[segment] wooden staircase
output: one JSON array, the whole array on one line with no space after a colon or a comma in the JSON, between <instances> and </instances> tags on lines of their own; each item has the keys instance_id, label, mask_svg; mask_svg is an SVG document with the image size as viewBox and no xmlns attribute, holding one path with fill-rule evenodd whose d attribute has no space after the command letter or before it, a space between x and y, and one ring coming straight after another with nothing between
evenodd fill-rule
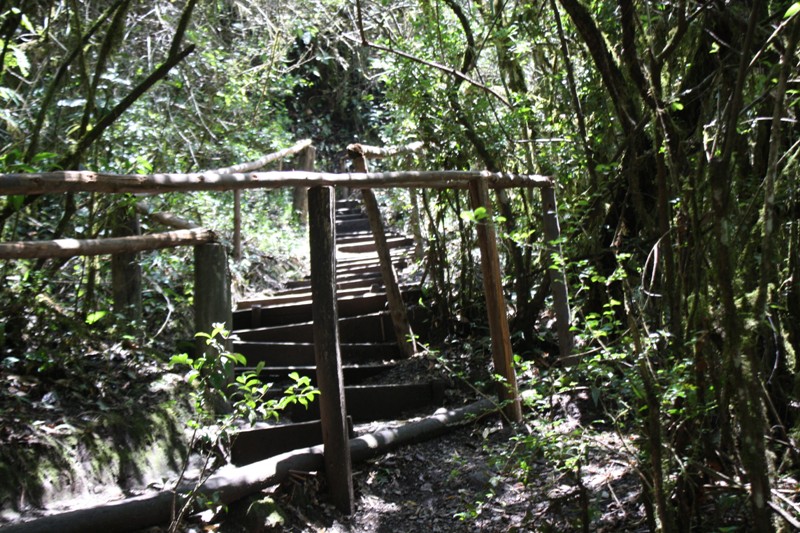
<instances>
[{"instance_id":1,"label":"wooden staircase","mask_svg":"<svg viewBox=\"0 0 800 533\"><path fill-rule=\"evenodd\" d=\"M347 412L350 424L401 417L404 412L443 405L444 387L441 382L364 384L365 380L380 381L379 377L393 369L404 356L395 337L380 274L378 257L367 217L356 200L338 200L336 204L336 265L338 323ZM273 383L277 395L283 390L281 383L291 371L308 376L315 382L315 356L313 339L310 279L286 283L286 289L269 297L242 300L233 314L233 351L245 355L249 365L239 371L252 370L258 363L264 363L261 379ZM300 447L322 443L318 401L308 407L292 406L283 413L281 425L241 431L233 443L232 458L233 464L245 464ZM416 285L400 283L412 327L416 333L424 332L427 316L425 309L417 305L422 293ZM396 233L387 235L393 263L398 272L406 268L414 240Z\"/></svg>"}]
</instances>

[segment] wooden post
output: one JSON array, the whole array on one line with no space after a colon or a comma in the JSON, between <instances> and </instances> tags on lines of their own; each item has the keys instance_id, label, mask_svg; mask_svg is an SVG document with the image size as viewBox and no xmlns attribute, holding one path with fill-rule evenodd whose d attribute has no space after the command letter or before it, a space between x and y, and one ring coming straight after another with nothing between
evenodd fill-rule
<instances>
[{"instance_id":1,"label":"wooden post","mask_svg":"<svg viewBox=\"0 0 800 533\"><path fill-rule=\"evenodd\" d=\"M294 212L298 217L300 223L304 227L308 222L308 187L296 186L293 190L293 208ZM313 172L315 168L315 157L316 149L312 146L308 146L300 153L301 161L301 169L309 172Z\"/></svg>"},{"instance_id":2,"label":"wooden post","mask_svg":"<svg viewBox=\"0 0 800 533\"><path fill-rule=\"evenodd\" d=\"M411 208L410 215L410 224L415 244L414 251L414 256L416 260L421 261L424 259L424 243L421 219L419 210L417 188L409 188L408 190Z\"/></svg>"},{"instance_id":3,"label":"wooden post","mask_svg":"<svg viewBox=\"0 0 800 533\"><path fill-rule=\"evenodd\" d=\"M215 323L225 324L225 328L229 331L232 326L232 312L230 282L230 276L226 251L223 245L218 243L209 243L194 246L194 296L195 332L211 333ZM198 353L207 351L207 346L204 339L198 339L197 345ZM230 340L227 347L230 348Z\"/></svg>"},{"instance_id":4,"label":"wooden post","mask_svg":"<svg viewBox=\"0 0 800 533\"><path fill-rule=\"evenodd\" d=\"M506 404L502 410L509 421L518 422L522 421L521 405L518 393L517 382L513 362L513 356L505 301L502 288L500 266L491 203L486 182L480 178L470 181L470 196L473 209L481 207L486 208L486 218L478 221L477 232L481 255L481 264L492 348L492 353L495 370L506 382L499 384L499 398Z\"/></svg>"},{"instance_id":5,"label":"wooden post","mask_svg":"<svg viewBox=\"0 0 800 533\"><path fill-rule=\"evenodd\" d=\"M137 260L137 254L132 252L114 254L111 258L113 305L115 313L121 314L131 322L139 321L142 317L142 278L141 267ZM115 237L125 237L141 235L139 220L132 208L126 208L117 212L115 217L115 226L112 233Z\"/></svg>"},{"instance_id":6,"label":"wooden post","mask_svg":"<svg viewBox=\"0 0 800 533\"><path fill-rule=\"evenodd\" d=\"M381 275L384 283L388 305L397 342L405 356L410 357L416 353L416 339L409 322L404 301L401 294L386 237L384 225L374 192L370 189L361 189L362 197L376 245L376 250L379 258ZM367 165L364 156L356 152L352 152L353 161L356 172L367 173Z\"/></svg>"},{"instance_id":7,"label":"wooden post","mask_svg":"<svg viewBox=\"0 0 800 533\"><path fill-rule=\"evenodd\" d=\"M233 256L235 261L239 262L242 257L242 223L241 204L242 190L233 190L234 198L234 206L233 229Z\"/></svg>"},{"instance_id":8,"label":"wooden post","mask_svg":"<svg viewBox=\"0 0 800 533\"><path fill-rule=\"evenodd\" d=\"M352 514L354 506L354 494L342 370L338 331L338 319L336 285L335 229L333 191L332 187L313 187L308 192L312 300L314 304L312 310L317 381L320 392L320 411L324 449L324 462L332 499L338 510L347 515Z\"/></svg>"},{"instance_id":9,"label":"wooden post","mask_svg":"<svg viewBox=\"0 0 800 533\"><path fill-rule=\"evenodd\" d=\"M549 260L547 264L551 282L551 290L553 298L559 341L560 358L563 362L571 353L573 346L573 336L571 330L571 315L567 287L566 276L562 265L553 258L554 254L561 256L560 235L560 228L558 219L556 198L554 186L541 188L544 234L546 242L546 251Z\"/></svg>"}]
</instances>

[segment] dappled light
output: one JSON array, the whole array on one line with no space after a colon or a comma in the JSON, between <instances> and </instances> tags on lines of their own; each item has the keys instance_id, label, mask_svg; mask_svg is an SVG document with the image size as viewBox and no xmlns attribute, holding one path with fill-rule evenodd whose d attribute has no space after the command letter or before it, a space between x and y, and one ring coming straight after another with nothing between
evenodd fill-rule
<instances>
[{"instance_id":1,"label":"dappled light","mask_svg":"<svg viewBox=\"0 0 800 533\"><path fill-rule=\"evenodd\" d=\"M54 531L577 531L800 531L800 182L800 79L800 1L744 2L309 0L50 1L0 5L0 396L0 531Z\"/></svg>"}]
</instances>

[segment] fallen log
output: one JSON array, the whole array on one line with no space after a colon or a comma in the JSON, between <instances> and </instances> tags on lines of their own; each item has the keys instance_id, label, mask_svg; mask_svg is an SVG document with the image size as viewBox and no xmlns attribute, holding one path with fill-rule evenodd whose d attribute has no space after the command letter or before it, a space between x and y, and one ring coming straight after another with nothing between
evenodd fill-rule
<instances>
[{"instance_id":1,"label":"fallen log","mask_svg":"<svg viewBox=\"0 0 800 533\"><path fill-rule=\"evenodd\" d=\"M189 230L178 230L154 234L122 237L95 239L60 239L49 241L23 241L0 243L0 260L6 259L68 258L78 256L90 256L140 252L180 246L201 244L215 241L216 237L212 231L204 228L198 228Z\"/></svg>"},{"instance_id":2,"label":"fallen log","mask_svg":"<svg viewBox=\"0 0 800 533\"><path fill-rule=\"evenodd\" d=\"M0 528L3 533L49 533L55 531L62 533L114 532L127 532L167 523L172 519L174 503L179 507L185 502L185 495L195 487L187 485L179 487L177 499L174 491L169 490L101 505L96 507L72 511ZM197 492L207 496L216 495L218 503L229 504L264 488L277 484L286 479L291 471L313 471L322 469L324 447L320 445L296 450L238 468L225 469L212 476L201 485ZM497 411L497 405L490 400L484 399L460 408L436 413L419 421L410 422L397 428L389 428L355 438L349 441L352 462L362 461L388 452L398 447L434 438L450 430Z\"/></svg>"}]
</instances>

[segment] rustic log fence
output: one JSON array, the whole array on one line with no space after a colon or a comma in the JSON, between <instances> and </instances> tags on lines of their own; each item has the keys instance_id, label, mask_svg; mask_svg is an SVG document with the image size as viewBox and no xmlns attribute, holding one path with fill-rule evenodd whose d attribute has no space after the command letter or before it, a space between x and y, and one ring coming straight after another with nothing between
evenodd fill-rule
<instances>
[{"instance_id":1,"label":"rustic log fence","mask_svg":"<svg viewBox=\"0 0 800 533\"><path fill-rule=\"evenodd\" d=\"M492 205L489 188L532 187L542 189L544 237L551 253L558 253L559 231L553 182L548 177L479 171L411 171L368 173L366 158L383 157L416 150L419 146L383 149L359 145L349 146L357 172L346 174L313 172L314 153L310 141L302 141L294 146L252 162L207 172L184 174L123 175L78 171L0 175L0 195L82 192L160 194L169 192L220 191L291 187L302 196L297 204L304 205L304 191L309 191L309 214L314 334L318 384L320 391L325 463L337 508L348 514L353 510L353 493L338 333L335 288L335 226L332 205L333 187L360 189L376 242L391 315L399 343L407 355L415 352L414 335L410 328L387 247L383 223L372 188L468 188L473 209L485 208L490 222ZM148 206L140 201L136 210L155 216L161 223L182 229L153 235L135 235L106 239L0 243L0 259L40 258L129 253L175 246L192 245L195 251L195 331L211 331L213 323L224 323L230 328L232 311L227 253L211 232L171 214L152 214ZM508 323L494 227L489 222L477 225L495 371L505 379L498 392L508 421L521 421L521 409L512 357ZM562 359L568 356L572 347L569 306L563 269L549 264ZM302 152L303 171L251 172L269 163ZM241 238L234 237L234 242L240 247Z\"/></svg>"}]
</instances>

